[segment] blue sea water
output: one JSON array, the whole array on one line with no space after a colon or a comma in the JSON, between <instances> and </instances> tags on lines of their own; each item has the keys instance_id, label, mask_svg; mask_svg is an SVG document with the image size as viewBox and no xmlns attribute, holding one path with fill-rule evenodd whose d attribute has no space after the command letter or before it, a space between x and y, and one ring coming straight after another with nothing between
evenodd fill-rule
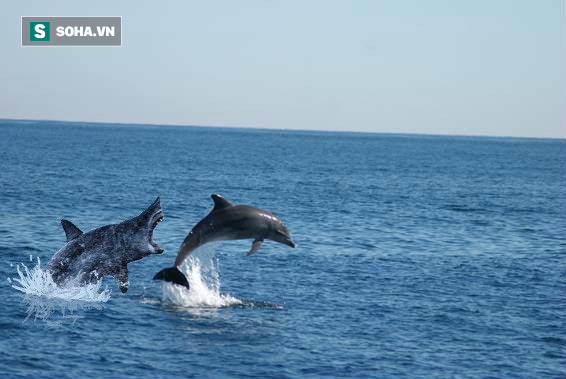
<instances>
[{"instance_id":1,"label":"blue sea water","mask_svg":"<svg viewBox=\"0 0 566 379\"><path fill-rule=\"evenodd\" d=\"M0 120L0 269L0 377L76 377L212 377L307 378L330 377L427 378L563 378L566 371L566 141L556 140L332 133ZM99 301L63 299L17 291L18 267L35 268L39 257L43 267L66 240L58 220L68 218L85 230L131 218L160 196L165 217L153 236L167 251L130 264L130 290L123 296L112 278L104 279L98 293L111 296ZM284 220L299 246L294 249L268 241L255 256L245 257L252 241L231 241L201 249L187 268L195 293L182 293L150 280L159 269L173 265L176 250L190 228L211 209L211 193L220 193L230 200L269 209Z\"/></svg>"}]
</instances>

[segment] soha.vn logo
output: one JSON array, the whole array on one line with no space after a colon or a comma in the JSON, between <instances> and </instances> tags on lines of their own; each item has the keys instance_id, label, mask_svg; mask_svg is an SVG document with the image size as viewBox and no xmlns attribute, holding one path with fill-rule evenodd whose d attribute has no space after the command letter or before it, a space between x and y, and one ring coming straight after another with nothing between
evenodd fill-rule
<instances>
[{"instance_id":1,"label":"soha.vn logo","mask_svg":"<svg viewBox=\"0 0 566 379\"><path fill-rule=\"evenodd\" d=\"M83 27L81 26L69 26L65 27L59 25L56 29L56 35L59 37L94 37L99 36L106 37L115 36L115 30L114 26L110 27L106 26L98 27L94 28L94 32L90 26ZM50 22L30 22L30 41L50 41Z\"/></svg>"}]
</instances>

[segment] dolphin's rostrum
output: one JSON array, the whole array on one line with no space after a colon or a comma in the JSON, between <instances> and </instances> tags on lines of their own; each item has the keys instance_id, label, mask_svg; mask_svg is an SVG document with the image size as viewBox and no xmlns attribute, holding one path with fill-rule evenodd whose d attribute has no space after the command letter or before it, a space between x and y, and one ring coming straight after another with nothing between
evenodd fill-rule
<instances>
[{"instance_id":1,"label":"dolphin's rostrum","mask_svg":"<svg viewBox=\"0 0 566 379\"><path fill-rule=\"evenodd\" d=\"M282 243L294 248L295 244L284 224L270 212L247 205L234 205L219 195L213 193L214 209L194 227L184 240L177 255L174 267L162 270L154 276L154 280L162 280L182 285L189 288L189 284L185 276L178 268L192 251L205 244L214 241L248 239L253 239L253 243L247 255L252 255L258 251L263 241L267 239Z\"/></svg>"},{"instance_id":2,"label":"dolphin's rostrum","mask_svg":"<svg viewBox=\"0 0 566 379\"><path fill-rule=\"evenodd\" d=\"M125 293L128 289L129 285L127 264L140 259L151 254L159 254L163 252L163 248L153 241L153 230L163 217L159 196L146 210L136 217L118 224L106 225L85 233L68 220L60 220L67 238L67 244L60 249L53 257L47 267L53 279L60 286L69 280L77 277L80 282L94 282L106 275L112 276L117 279L121 292Z\"/></svg>"}]
</instances>

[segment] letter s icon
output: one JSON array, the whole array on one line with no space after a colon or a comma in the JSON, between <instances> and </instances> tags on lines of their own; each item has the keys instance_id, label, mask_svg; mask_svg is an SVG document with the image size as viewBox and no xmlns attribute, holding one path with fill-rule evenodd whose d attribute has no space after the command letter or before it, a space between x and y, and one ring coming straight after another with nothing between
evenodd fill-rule
<instances>
[{"instance_id":1,"label":"letter s icon","mask_svg":"<svg viewBox=\"0 0 566 379\"><path fill-rule=\"evenodd\" d=\"M34 35L35 37L36 38L41 39L45 38L45 31L42 29L45 29L45 25L41 24L37 24L35 27L35 31L38 33Z\"/></svg>"}]
</instances>

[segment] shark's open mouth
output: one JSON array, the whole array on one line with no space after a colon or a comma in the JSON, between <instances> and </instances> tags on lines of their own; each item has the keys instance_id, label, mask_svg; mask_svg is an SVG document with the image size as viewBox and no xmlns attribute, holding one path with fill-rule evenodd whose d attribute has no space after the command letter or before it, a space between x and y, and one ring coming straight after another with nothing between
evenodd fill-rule
<instances>
[{"instance_id":1,"label":"shark's open mouth","mask_svg":"<svg viewBox=\"0 0 566 379\"><path fill-rule=\"evenodd\" d=\"M149 243L154 249L157 254L163 253L164 249L158 244L154 241L153 240L153 232L156 226L162 221L164 217L163 213L160 208L151 218L149 226Z\"/></svg>"}]
</instances>

